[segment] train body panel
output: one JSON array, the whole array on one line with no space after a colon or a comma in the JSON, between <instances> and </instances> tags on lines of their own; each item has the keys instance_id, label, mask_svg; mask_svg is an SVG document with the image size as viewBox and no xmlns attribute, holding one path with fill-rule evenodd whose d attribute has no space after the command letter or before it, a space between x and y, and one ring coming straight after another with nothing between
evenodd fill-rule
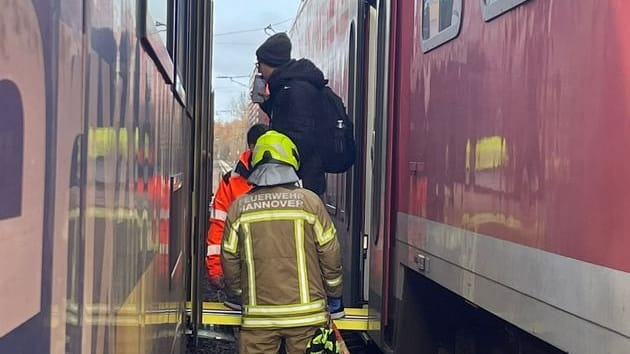
<instances>
[{"instance_id":1,"label":"train body panel","mask_svg":"<svg viewBox=\"0 0 630 354\"><path fill-rule=\"evenodd\" d=\"M193 151L208 145L208 132L193 134L193 124L201 124L197 109L209 110L210 98L196 101L195 86L203 82L207 93L209 78L196 78L190 71L198 67L209 72L210 59L197 62L197 58L207 58L211 51L192 40L178 52L187 50L191 57L187 66L170 56L167 47L176 54L184 41L151 42L149 37L158 32L151 16L152 9L188 17L187 30L207 32L213 6L181 1L179 11L151 1L21 1L3 0L2 22L5 36L0 36L0 78L2 94L18 92L22 106L6 108L15 139L1 139L9 145L1 160L19 167L2 172L2 180L18 175L11 196L21 197L1 199L0 240L2 251L0 305L0 352L75 353L151 352L174 353L183 351L182 335L186 326L185 301L190 299L190 237L194 226L193 200L200 197L193 192ZM179 92L172 87L175 76L181 81ZM168 31L178 27L169 19Z\"/></svg>"},{"instance_id":2,"label":"train body panel","mask_svg":"<svg viewBox=\"0 0 630 354\"><path fill-rule=\"evenodd\" d=\"M14 35L4 40L2 50L3 64L0 70L0 92L3 124L0 141L2 148L2 200L0 216L0 234L4 245L0 249L0 267L5 274L0 282L0 307L3 319L0 323L0 336L6 335L10 331L40 313L42 298L42 273L43 261L41 257L32 258L31 254L41 254L45 242L43 224L45 209L42 201L46 180L46 126L38 119L46 115L46 104L43 100L46 91L44 54L45 44L38 34L42 25L31 3L22 4L15 2L11 4L14 9L13 13L3 12L0 18L5 26L21 28ZM21 300L24 306L15 306ZM24 293L33 295L24 297ZM32 266L36 271L30 272Z\"/></svg>"},{"instance_id":3,"label":"train body panel","mask_svg":"<svg viewBox=\"0 0 630 354\"><path fill-rule=\"evenodd\" d=\"M434 281L461 300L478 307L544 341L570 353L622 352L630 346L630 318L625 310L629 293L627 220L630 168L618 158L630 148L627 98L630 85L629 31L620 14L629 11L626 2L512 1L367 1L369 10L364 13L360 5L309 0L298 15L293 40L300 54L327 68L342 68L347 62L346 55L327 52L347 48L350 39L341 31L331 40L329 30L351 5L360 18L376 10L377 34L371 21L364 22L366 53L377 53L362 63L366 79L376 69L376 90L356 79L338 87L350 105L363 105L366 109L354 115L363 162L353 171L362 175L344 188L364 191L366 198L352 199L349 215L363 214L363 230L370 240L369 304L378 324L372 333L383 349L407 350L400 336L414 335L405 331L423 326L404 317L413 317L422 296L408 289L420 277ZM321 15L303 10L338 5L336 15L322 24ZM376 48L388 48L386 58L378 58L382 51L369 49L377 40ZM550 350L532 340L525 340L520 344ZM386 161L379 160L379 153L387 152Z\"/></svg>"},{"instance_id":4,"label":"train body panel","mask_svg":"<svg viewBox=\"0 0 630 354\"><path fill-rule=\"evenodd\" d=\"M403 27L399 51L399 115L398 186L418 192L401 194L396 203L399 211L428 218L542 250L628 272L630 264L623 254L630 242L623 232L630 227L630 222L623 217L630 206L624 197L630 188L625 182L630 174L630 166L619 164L615 158L630 148L627 137L630 127L624 119L629 109L626 101L629 83L623 48L628 29L622 28L616 13L625 10L625 3L611 1L606 4L587 2L567 12L570 5L560 2L530 1L490 22L481 21L480 7L467 3L459 37L428 53L421 53L421 31L410 31L422 27L420 11L410 3L402 3L400 20ZM437 186L445 186L453 201L446 205L445 196L436 194ZM409 170L409 162L420 162L424 169L414 176ZM589 43L593 52L583 52L583 43ZM574 22L582 25L574 28Z\"/></svg>"},{"instance_id":5,"label":"train body panel","mask_svg":"<svg viewBox=\"0 0 630 354\"><path fill-rule=\"evenodd\" d=\"M627 30L621 27L615 14L627 5L621 2L585 2L581 3L530 1L490 22L483 22L480 5L465 2L459 37L427 53L422 53L422 30L422 12L417 3L399 2L400 29L396 99L398 144L396 148L396 239L436 260L457 265L460 273L438 276L427 270L427 276L472 301L569 352L618 352L630 344L630 320L624 310L630 290L627 259L623 254L629 243L627 214L630 166L614 158L630 148L627 97L629 82L622 38L627 38ZM481 285L488 279L513 294L502 298ZM566 331L568 327L584 335L580 341ZM537 300L532 303L522 310L526 298ZM406 263L414 269L415 262L406 255ZM459 277L456 286L450 277ZM584 43L591 48L585 53Z\"/></svg>"}]
</instances>

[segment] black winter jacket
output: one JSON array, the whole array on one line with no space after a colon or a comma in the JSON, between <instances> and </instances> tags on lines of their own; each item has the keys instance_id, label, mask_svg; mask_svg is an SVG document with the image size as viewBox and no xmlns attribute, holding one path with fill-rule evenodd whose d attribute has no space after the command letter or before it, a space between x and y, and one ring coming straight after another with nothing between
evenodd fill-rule
<instances>
[{"instance_id":1,"label":"black winter jacket","mask_svg":"<svg viewBox=\"0 0 630 354\"><path fill-rule=\"evenodd\" d=\"M326 188L325 179L318 147L317 134L317 127L321 118L322 95L320 91L327 83L321 70L316 67L312 62L306 59L292 60L288 63L276 68L269 79L270 97L261 107L270 118L271 122L271 128L289 136L297 146L300 154L300 169L298 173L303 182L305 188L309 189L319 195L323 194Z\"/></svg>"}]
</instances>

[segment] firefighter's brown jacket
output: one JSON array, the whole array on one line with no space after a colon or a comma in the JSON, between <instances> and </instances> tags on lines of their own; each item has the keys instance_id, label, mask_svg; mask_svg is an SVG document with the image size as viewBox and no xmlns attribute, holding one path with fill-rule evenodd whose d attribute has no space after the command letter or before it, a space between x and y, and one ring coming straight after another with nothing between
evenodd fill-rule
<instances>
[{"instance_id":1,"label":"firefighter's brown jacket","mask_svg":"<svg viewBox=\"0 0 630 354\"><path fill-rule=\"evenodd\" d=\"M323 204L317 195L308 190L289 185L256 188L234 202L228 213L222 247L222 260L226 287L229 292L242 295L243 307L242 328L277 328L309 326L326 322L326 297L340 297L342 293L342 273L339 244L333 224Z\"/></svg>"}]
</instances>

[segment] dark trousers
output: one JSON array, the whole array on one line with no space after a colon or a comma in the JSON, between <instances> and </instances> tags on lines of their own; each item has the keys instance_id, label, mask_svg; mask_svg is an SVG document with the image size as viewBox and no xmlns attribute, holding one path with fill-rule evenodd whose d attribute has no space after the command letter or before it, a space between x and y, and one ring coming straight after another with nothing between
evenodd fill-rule
<instances>
[{"instance_id":1,"label":"dark trousers","mask_svg":"<svg viewBox=\"0 0 630 354\"><path fill-rule=\"evenodd\" d=\"M298 173L298 175L302 181L303 187L310 190L318 195L322 195L326 190L326 180L321 161L319 156L315 154L311 155L312 156L301 157L300 166Z\"/></svg>"},{"instance_id":2,"label":"dark trousers","mask_svg":"<svg viewBox=\"0 0 630 354\"><path fill-rule=\"evenodd\" d=\"M241 329L240 333L239 348L239 353L244 354L269 354L278 353L282 340L284 339L286 354L303 354L309 341L313 336L315 332L320 326L308 326L303 327L276 329Z\"/></svg>"}]
</instances>

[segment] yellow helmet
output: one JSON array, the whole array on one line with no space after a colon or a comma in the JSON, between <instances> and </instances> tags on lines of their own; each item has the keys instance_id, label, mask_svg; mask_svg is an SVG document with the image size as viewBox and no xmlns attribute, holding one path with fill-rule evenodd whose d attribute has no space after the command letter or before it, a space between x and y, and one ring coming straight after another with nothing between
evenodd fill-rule
<instances>
[{"instance_id":1,"label":"yellow helmet","mask_svg":"<svg viewBox=\"0 0 630 354\"><path fill-rule=\"evenodd\" d=\"M299 155L297 147L289 137L283 134L273 130L269 130L257 139L254 149L253 148L251 163L254 168L261 163L275 162L292 166L297 171L299 168Z\"/></svg>"}]
</instances>

